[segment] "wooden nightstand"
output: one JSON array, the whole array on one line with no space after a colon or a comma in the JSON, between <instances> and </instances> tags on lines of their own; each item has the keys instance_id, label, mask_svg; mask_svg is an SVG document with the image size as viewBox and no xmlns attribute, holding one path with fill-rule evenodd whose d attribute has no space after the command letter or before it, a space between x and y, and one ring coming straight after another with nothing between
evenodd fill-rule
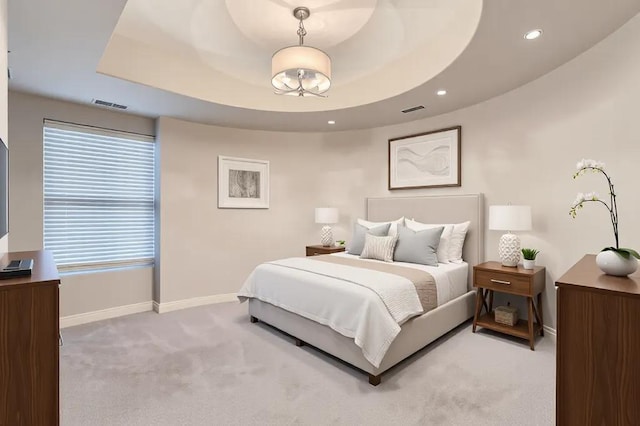
<instances>
[{"instance_id":1,"label":"wooden nightstand","mask_svg":"<svg viewBox=\"0 0 640 426\"><path fill-rule=\"evenodd\" d=\"M306 256L311 256L328 254L340 252L345 252L345 246L339 247L331 246L327 247L320 245L311 245L306 247Z\"/></svg>"},{"instance_id":2,"label":"wooden nightstand","mask_svg":"<svg viewBox=\"0 0 640 426\"><path fill-rule=\"evenodd\" d=\"M503 267L500 262L486 262L473 267L473 284L477 289L476 307L473 324L473 333L478 325L479 326L529 340L531 350L534 350L535 333L544 336L541 303L541 295L545 287L545 267L536 267L532 270L528 270L521 267ZM493 291L522 296L527 298L528 315L527 320L519 319L517 324L513 326L504 325L496 322L494 318L493 305ZM537 297L537 304L533 302L534 297ZM482 314L483 307L486 313Z\"/></svg>"}]
</instances>

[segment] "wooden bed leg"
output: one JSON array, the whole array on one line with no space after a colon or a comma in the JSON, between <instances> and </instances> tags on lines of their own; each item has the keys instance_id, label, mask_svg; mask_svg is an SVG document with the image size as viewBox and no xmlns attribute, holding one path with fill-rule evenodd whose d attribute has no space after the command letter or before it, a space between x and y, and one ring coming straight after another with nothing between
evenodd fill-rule
<instances>
[{"instance_id":1,"label":"wooden bed leg","mask_svg":"<svg viewBox=\"0 0 640 426\"><path fill-rule=\"evenodd\" d=\"M381 375L375 375L369 374L369 384L373 385L374 386L378 386L381 382Z\"/></svg>"},{"instance_id":2,"label":"wooden bed leg","mask_svg":"<svg viewBox=\"0 0 640 426\"><path fill-rule=\"evenodd\" d=\"M295 344L297 347L301 347L305 345L305 344L306 343L301 340L297 338L293 338L295 339Z\"/></svg>"},{"instance_id":3,"label":"wooden bed leg","mask_svg":"<svg viewBox=\"0 0 640 426\"><path fill-rule=\"evenodd\" d=\"M257 323L259 321L258 318L254 317L255 316L250 316L250 322L253 323Z\"/></svg>"}]
</instances>

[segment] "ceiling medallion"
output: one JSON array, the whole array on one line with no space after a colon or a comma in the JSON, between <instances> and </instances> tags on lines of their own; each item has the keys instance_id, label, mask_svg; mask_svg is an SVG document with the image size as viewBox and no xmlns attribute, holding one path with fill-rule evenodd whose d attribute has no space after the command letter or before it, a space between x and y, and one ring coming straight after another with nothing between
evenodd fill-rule
<instances>
[{"instance_id":1,"label":"ceiling medallion","mask_svg":"<svg viewBox=\"0 0 640 426\"><path fill-rule=\"evenodd\" d=\"M328 55L320 49L304 45L304 37L307 33L302 22L310 16L310 10L305 7L298 7L293 10L293 15L300 21L297 33L299 37L299 45L287 47L275 52L272 58L272 85L275 89L275 93L281 95L327 97L323 94L329 90L331 83L331 61Z\"/></svg>"}]
</instances>

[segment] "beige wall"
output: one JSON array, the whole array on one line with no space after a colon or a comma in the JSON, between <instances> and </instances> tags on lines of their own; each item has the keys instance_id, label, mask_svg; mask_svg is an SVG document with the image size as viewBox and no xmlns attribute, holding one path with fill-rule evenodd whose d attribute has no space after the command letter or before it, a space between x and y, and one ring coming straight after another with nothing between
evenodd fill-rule
<instances>
[{"instance_id":1,"label":"beige wall","mask_svg":"<svg viewBox=\"0 0 640 426\"><path fill-rule=\"evenodd\" d=\"M521 234L524 245L542 249L538 262L548 267L544 314L555 325L555 280L585 253L594 253L613 242L606 211L595 205L583 209L576 220L569 219L568 208L578 191L606 191L605 182L597 176L586 176L575 182L571 178L575 162L584 156L607 162L618 193L622 245L640 248L640 224L636 220L640 206L640 196L636 188L636 164L640 156L640 142L634 125L637 120L637 100L640 96L640 57L633 52L640 51L640 17L635 18L599 45L537 81L492 100L450 114L401 125L358 131L307 134L251 131L202 125L163 117L157 122L160 180L160 239L157 302L164 303L197 297L235 292L256 264L269 259L304 254L304 245L319 241L319 226L313 223L313 208L332 204L341 210L341 222L333 228L337 238L349 239L352 220L364 214L364 198L370 196L390 196L484 193L487 205L511 202L532 205L534 216L534 231ZM11 144L10 250L39 249L42 245L42 123L44 117L152 134L152 120L20 93L9 93ZM459 124L463 126L463 187L450 189L387 191L387 139ZM134 275L88 274L64 277L62 295L62 316L151 300L151 270ZM271 205L269 210L217 209L217 155L263 159L271 162ZM495 259L500 232L486 231L485 253L488 259ZM449 88L449 96L455 96L455 88Z\"/></svg>"},{"instance_id":2,"label":"beige wall","mask_svg":"<svg viewBox=\"0 0 640 426\"><path fill-rule=\"evenodd\" d=\"M9 111L11 147L10 164L10 188L9 213L11 236L9 247L11 251L34 250L43 248L43 175L42 126L45 118L154 135L154 120L142 117L108 111L100 108L70 103L18 92L9 92ZM61 316L65 316L143 302L152 301L152 268L141 268L114 272L67 275L62 278L60 309Z\"/></svg>"},{"instance_id":3,"label":"beige wall","mask_svg":"<svg viewBox=\"0 0 640 426\"><path fill-rule=\"evenodd\" d=\"M637 189L637 164L640 157L640 141L636 127L640 86L640 24L640 15L594 48L537 81L489 101L450 114L397 126L342 133L306 134L262 132L215 127L165 118L159 120L158 129L161 158L161 240L160 302L165 302L237 291L256 263L284 256L302 255L305 244L318 242L319 226L313 223L313 207L331 205L340 208L341 222L334 229L337 237L349 239L351 221L364 214L364 197L385 196L485 193L486 205L510 203L532 205L534 231L520 234L524 245L541 249L538 262L547 267L547 286L544 298L544 314L551 326L555 326L555 300L554 281L586 253L595 253L614 242L606 210L594 204L582 210L575 221L568 216L568 209L577 192L597 191L606 196L605 181L594 174L572 181L575 163L583 157L605 161L618 191L621 244L640 249L640 195ZM459 124L463 129L462 162L463 187L450 189L387 191L387 139ZM271 161L271 205L269 210L217 210L217 154L260 159ZM497 242L502 232L486 231L485 253L488 259L497 259ZM455 88L449 88L449 96L455 96Z\"/></svg>"},{"instance_id":4,"label":"beige wall","mask_svg":"<svg viewBox=\"0 0 640 426\"><path fill-rule=\"evenodd\" d=\"M7 96L8 78L6 72L0 72L0 138L8 145L8 105ZM0 0L0 70L7 70L7 52L8 48L7 43L7 0ZM0 238L0 258L8 251L9 235Z\"/></svg>"}]
</instances>

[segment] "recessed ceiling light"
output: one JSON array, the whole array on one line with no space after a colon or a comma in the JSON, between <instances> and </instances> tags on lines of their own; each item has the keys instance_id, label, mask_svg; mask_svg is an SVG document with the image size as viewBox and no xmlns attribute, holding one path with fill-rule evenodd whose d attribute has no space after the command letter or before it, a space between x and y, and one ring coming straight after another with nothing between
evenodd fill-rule
<instances>
[{"instance_id":1,"label":"recessed ceiling light","mask_svg":"<svg viewBox=\"0 0 640 426\"><path fill-rule=\"evenodd\" d=\"M529 31L523 35L526 40L532 40L536 39L541 36L543 32L542 31L541 29L537 29Z\"/></svg>"},{"instance_id":2,"label":"recessed ceiling light","mask_svg":"<svg viewBox=\"0 0 640 426\"><path fill-rule=\"evenodd\" d=\"M447 91L443 89L439 90L435 93L439 96L443 96L447 94Z\"/></svg>"},{"instance_id":3,"label":"recessed ceiling light","mask_svg":"<svg viewBox=\"0 0 640 426\"><path fill-rule=\"evenodd\" d=\"M331 125L335 124L336 122L333 120L329 120L327 123Z\"/></svg>"}]
</instances>

